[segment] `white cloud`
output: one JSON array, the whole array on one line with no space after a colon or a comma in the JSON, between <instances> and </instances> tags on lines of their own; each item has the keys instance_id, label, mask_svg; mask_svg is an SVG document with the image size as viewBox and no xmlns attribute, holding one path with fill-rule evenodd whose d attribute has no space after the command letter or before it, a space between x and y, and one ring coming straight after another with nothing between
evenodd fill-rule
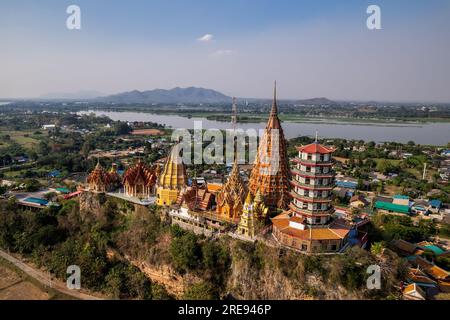
<instances>
[{"instance_id":1,"label":"white cloud","mask_svg":"<svg viewBox=\"0 0 450 320\"><path fill-rule=\"evenodd\" d=\"M209 41L213 40L214 36L211 34L206 34L197 39L197 41L205 42L209 42Z\"/></svg>"},{"instance_id":2,"label":"white cloud","mask_svg":"<svg viewBox=\"0 0 450 320\"><path fill-rule=\"evenodd\" d=\"M233 50L226 49L223 49L215 51L212 55L215 56L229 56L235 54L235 51Z\"/></svg>"}]
</instances>

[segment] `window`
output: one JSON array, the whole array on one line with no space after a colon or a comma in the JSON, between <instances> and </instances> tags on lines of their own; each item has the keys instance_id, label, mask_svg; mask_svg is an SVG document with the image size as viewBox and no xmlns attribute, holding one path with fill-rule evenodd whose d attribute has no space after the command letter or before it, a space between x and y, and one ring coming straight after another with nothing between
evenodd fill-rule
<instances>
[{"instance_id":1,"label":"window","mask_svg":"<svg viewBox=\"0 0 450 320\"><path fill-rule=\"evenodd\" d=\"M330 250L332 251L336 251L337 250L337 246L338 245L334 244L332 246L331 244L331 249Z\"/></svg>"},{"instance_id":2,"label":"window","mask_svg":"<svg viewBox=\"0 0 450 320\"><path fill-rule=\"evenodd\" d=\"M321 218L320 217L316 217L315 219L315 223L318 224L320 224L321 220Z\"/></svg>"}]
</instances>

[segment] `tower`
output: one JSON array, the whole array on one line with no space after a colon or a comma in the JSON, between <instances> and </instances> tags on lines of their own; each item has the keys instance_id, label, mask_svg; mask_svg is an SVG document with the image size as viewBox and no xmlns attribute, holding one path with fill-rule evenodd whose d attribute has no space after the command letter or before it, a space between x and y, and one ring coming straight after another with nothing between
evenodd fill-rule
<instances>
[{"instance_id":1,"label":"tower","mask_svg":"<svg viewBox=\"0 0 450 320\"><path fill-rule=\"evenodd\" d=\"M316 138L315 142L311 144L297 148L299 152L299 156L294 159L295 167L292 171L293 175L292 184L293 189L292 192L293 200L290 207L295 216L305 219L306 226L318 226L328 224L333 211L331 203L331 193L334 186L334 176L332 168L333 164L331 156L333 150L318 143Z\"/></svg>"},{"instance_id":2,"label":"tower","mask_svg":"<svg viewBox=\"0 0 450 320\"><path fill-rule=\"evenodd\" d=\"M237 233L243 236L250 238L254 238L255 236L255 226L254 215L253 198L250 192L249 191L244 205L243 212L240 218L240 220L238 226Z\"/></svg>"},{"instance_id":3,"label":"tower","mask_svg":"<svg viewBox=\"0 0 450 320\"><path fill-rule=\"evenodd\" d=\"M217 195L216 199L217 205L217 214L223 217L228 220L237 221L241 214L244 206L245 200L248 190L241 178L239 172L239 167L235 156L235 159L232 170L225 184L221 190Z\"/></svg>"},{"instance_id":4,"label":"tower","mask_svg":"<svg viewBox=\"0 0 450 320\"><path fill-rule=\"evenodd\" d=\"M263 135L260 142L252 171L250 176L249 185L250 192L254 195L259 191L264 198L265 204L272 208L287 208L290 200L290 173L287 152L286 142L280 120L279 121L276 94L276 81L274 87L272 107L268 121Z\"/></svg>"},{"instance_id":5,"label":"tower","mask_svg":"<svg viewBox=\"0 0 450 320\"><path fill-rule=\"evenodd\" d=\"M179 153L179 145L175 145L172 149L168 158L165 164L162 172L158 179L157 194L157 205L170 205L176 201L181 190L187 186L187 180L186 169L184 164L182 158Z\"/></svg>"},{"instance_id":6,"label":"tower","mask_svg":"<svg viewBox=\"0 0 450 320\"><path fill-rule=\"evenodd\" d=\"M314 143L297 148L300 155L294 159L295 167L292 171L293 175L292 184L292 200L290 204L290 210L271 219L273 224L272 233L276 240L283 245L308 253L323 252L337 252L344 248L350 236L351 224L342 219L332 219L333 209L331 201L331 193L334 186L334 178L332 154L333 149L320 145L316 139Z\"/></svg>"}]
</instances>

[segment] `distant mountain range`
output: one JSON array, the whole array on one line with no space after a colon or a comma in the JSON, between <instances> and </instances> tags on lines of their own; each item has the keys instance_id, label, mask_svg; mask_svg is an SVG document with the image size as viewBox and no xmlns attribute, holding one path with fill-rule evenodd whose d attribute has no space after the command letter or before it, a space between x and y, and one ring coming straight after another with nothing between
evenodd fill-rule
<instances>
[{"instance_id":1,"label":"distant mountain range","mask_svg":"<svg viewBox=\"0 0 450 320\"><path fill-rule=\"evenodd\" d=\"M106 96L102 96L101 92L95 91L80 91L72 93L49 93L38 98L44 100L88 100L92 102L99 102L119 104L149 104L160 103L173 104L182 103L195 104L208 103L212 104L219 103L231 103L232 98L220 92L210 89L195 87L191 87L183 88L178 87L171 89L157 89L142 91L135 90ZM293 99L279 99L280 101L287 102L298 105L333 105L338 103L323 97L317 98L299 100ZM239 100L251 101L256 102L271 103L271 99L245 98L239 98Z\"/></svg>"},{"instance_id":2,"label":"distant mountain range","mask_svg":"<svg viewBox=\"0 0 450 320\"><path fill-rule=\"evenodd\" d=\"M213 103L230 102L231 98L215 90L202 88L193 87L183 88L177 87L169 90L163 89L157 89L145 91L140 91L136 90L98 98L96 100L98 101L114 103L137 103L141 104L158 103Z\"/></svg>"}]
</instances>

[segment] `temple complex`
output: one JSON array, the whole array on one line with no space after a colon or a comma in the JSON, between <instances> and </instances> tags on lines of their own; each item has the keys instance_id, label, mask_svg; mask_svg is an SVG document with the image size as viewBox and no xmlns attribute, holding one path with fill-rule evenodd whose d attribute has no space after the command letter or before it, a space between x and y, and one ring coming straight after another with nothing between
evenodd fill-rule
<instances>
[{"instance_id":1,"label":"temple complex","mask_svg":"<svg viewBox=\"0 0 450 320\"><path fill-rule=\"evenodd\" d=\"M237 162L237 158L236 157L230 174L226 182L223 187L218 194L216 199L217 205L217 214L221 217L226 220L233 221L237 223L241 214L242 214L246 197L248 192L248 190L243 181L240 175L239 170L239 166Z\"/></svg>"},{"instance_id":2,"label":"temple complex","mask_svg":"<svg viewBox=\"0 0 450 320\"><path fill-rule=\"evenodd\" d=\"M139 159L135 165L131 167L124 173L123 180L124 190L126 195L130 197L136 197L142 199L142 198L146 199L155 194L156 183L158 175L159 168L156 164L150 168L143 162Z\"/></svg>"},{"instance_id":3,"label":"temple complex","mask_svg":"<svg viewBox=\"0 0 450 320\"><path fill-rule=\"evenodd\" d=\"M292 199L288 211L277 216L272 219L273 227L273 235L277 241L284 245L309 253L316 252L337 252L346 244L351 228L344 220L339 219L333 220L332 215L334 211L331 201L331 193L334 186L334 179L332 154L333 150L318 143L317 138L315 143L304 146L298 148L299 156L294 159L295 167L292 171L293 177L292 182Z\"/></svg>"},{"instance_id":4,"label":"temple complex","mask_svg":"<svg viewBox=\"0 0 450 320\"><path fill-rule=\"evenodd\" d=\"M255 196L258 190L264 198L264 201L271 209L280 208L286 209L291 198L290 193L290 173L287 152L286 142L278 115L276 96L276 82L275 84L273 101L269 119L259 145L253 168L250 176L249 185L250 192Z\"/></svg>"},{"instance_id":5,"label":"temple complex","mask_svg":"<svg viewBox=\"0 0 450 320\"><path fill-rule=\"evenodd\" d=\"M187 180L186 169L181 157L179 151L178 145L175 145L172 149L168 158L164 166L163 172L161 174L158 179L157 192L157 205L170 205L176 202L180 193L187 185Z\"/></svg>"}]
</instances>

